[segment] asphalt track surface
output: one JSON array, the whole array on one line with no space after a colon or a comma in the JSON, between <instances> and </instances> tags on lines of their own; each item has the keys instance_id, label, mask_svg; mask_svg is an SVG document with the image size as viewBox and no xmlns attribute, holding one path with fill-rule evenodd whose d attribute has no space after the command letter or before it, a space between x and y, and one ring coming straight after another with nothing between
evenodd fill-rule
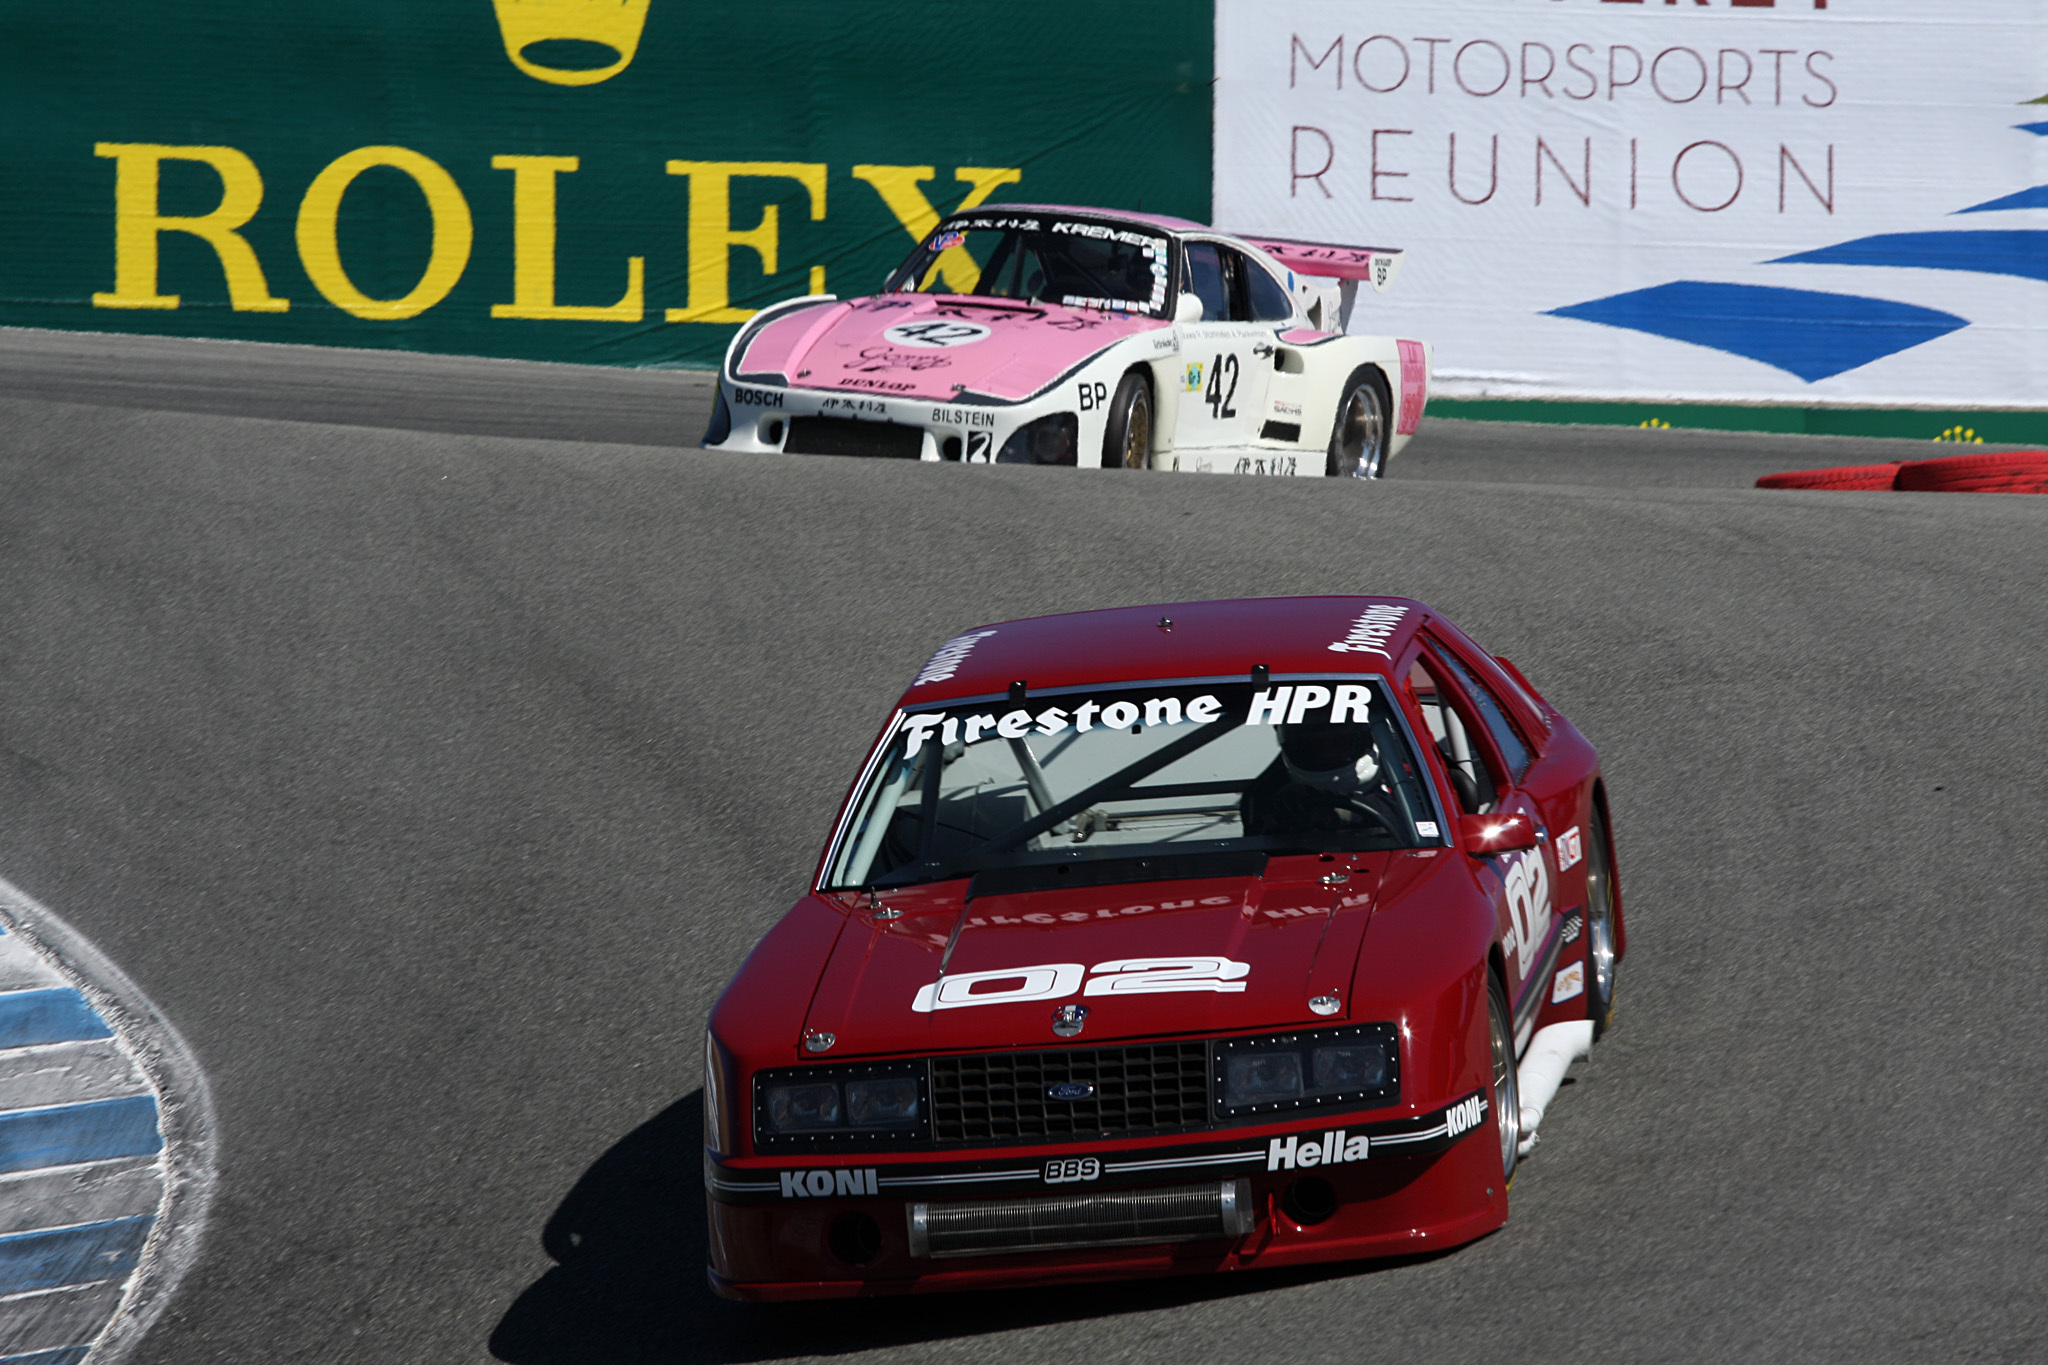
<instances>
[{"instance_id":1,"label":"asphalt track surface","mask_svg":"<svg viewBox=\"0 0 2048 1365\"><path fill-rule=\"evenodd\" d=\"M88 934L182 1030L213 1080L221 1181L198 1265L133 1360L630 1362L889 1361L2038 1360L2048 1355L2048 1051L2041 757L2048 749L2048 497L1755 492L1757 472L1926 453L1923 445L1431 423L1382 485L721 455L682 449L704 409L699 378L9 332L0 353L0 872ZM1601 748L1613 796L1630 932L1618 1027L1553 1106L1502 1233L1416 1263L1078 1289L763 1309L719 1302L704 1290L697 1075L701 1019L732 969L799 891L851 770L894 694L933 646L966 625L1023 614L1198 597L1340 591L1412 593L1515 660ZM561 440L567 413L603 436L665 431L652 446Z\"/></svg>"}]
</instances>

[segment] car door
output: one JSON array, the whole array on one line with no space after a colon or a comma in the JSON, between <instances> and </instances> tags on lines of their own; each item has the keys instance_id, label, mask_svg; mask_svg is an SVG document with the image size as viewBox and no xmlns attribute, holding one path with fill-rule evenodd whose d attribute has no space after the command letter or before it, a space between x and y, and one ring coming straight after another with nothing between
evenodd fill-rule
<instances>
[{"instance_id":1,"label":"car door","mask_svg":"<svg viewBox=\"0 0 2048 1365\"><path fill-rule=\"evenodd\" d=\"M1202 300L1203 320L1179 326L1180 352L1183 368L1175 444L1185 449L1249 445L1263 420L1274 349L1270 324L1263 328L1251 319L1246 274L1252 267L1239 253L1217 242L1189 241L1183 247L1183 291Z\"/></svg>"},{"instance_id":2,"label":"car door","mask_svg":"<svg viewBox=\"0 0 2048 1365\"><path fill-rule=\"evenodd\" d=\"M1499 701L1449 653L1426 649L1415 660L1406 679L1460 810L1466 814L1524 814L1531 822L1538 838L1534 848L1468 858L1480 884L1494 903L1506 965L1518 1051L1525 1046L1561 945L1555 898L1558 868L1543 811L1519 784L1531 761L1528 748L1501 714L1498 732L1488 711L1499 714Z\"/></svg>"}]
</instances>

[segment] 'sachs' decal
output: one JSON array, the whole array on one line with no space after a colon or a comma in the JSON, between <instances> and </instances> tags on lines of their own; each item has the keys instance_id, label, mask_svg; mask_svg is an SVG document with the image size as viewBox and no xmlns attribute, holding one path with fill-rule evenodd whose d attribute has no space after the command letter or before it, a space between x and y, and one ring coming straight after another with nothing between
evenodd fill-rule
<instances>
[{"instance_id":1,"label":"'sachs' decal","mask_svg":"<svg viewBox=\"0 0 2048 1365\"><path fill-rule=\"evenodd\" d=\"M1385 647L1386 642L1399 627L1408 609L1402 606L1375 605L1365 609L1349 629L1345 637L1327 647L1330 651L1374 654L1384 658L1390 657Z\"/></svg>"},{"instance_id":2,"label":"'sachs' decal","mask_svg":"<svg viewBox=\"0 0 2048 1365\"><path fill-rule=\"evenodd\" d=\"M1557 1003L1582 995L1584 988L1584 963L1574 962L1555 975L1551 999L1552 1003Z\"/></svg>"},{"instance_id":3,"label":"'sachs' decal","mask_svg":"<svg viewBox=\"0 0 2048 1365\"><path fill-rule=\"evenodd\" d=\"M1536 957L1549 930L1553 917L1549 878L1540 850L1529 850L1502 864L1503 890L1509 913L1509 949L1516 959L1518 975L1524 978L1536 964Z\"/></svg>"},{"instance_id":4,"label":"'sachs' decal","mask_svg":"<svg viewBox=\"0 0 2048 1365\"><path fill-rule=\"evenodd\" d=\"M1174 957L1114 960L1086 969L1080 963L1054 963L948 975L917 989L911 1008L918 1013L987 1005L1041 1002L1082 994L1089 996L1198 992L1243 993L1251 966L1246 963L1215 957ZM1091 976L1082 991L1083 976Z\"/></svg>"},{"instance_id":5,"label":"'sachs' decal","mask_svg":"<svg viewBox=\"0 0 2048 1365\"><path fill-rule=\"evenodd\" d=\"M1556 844L1559 871L1569 870L1583 859L1583 837L1580 827L1574 825L1559 837Z\"/></svg>"},{"instance_id":6,"label":"'sachs' decal","mask_svg":"<svg viewBox=\"0 0 2048 1365\"><path fill-rule=\"evenodd\" d=\"M995 630L984 630L956 637L942 645L929 660L913 681L912 686L919 686L952 678L979 641L995 634Z\"/></svg>"},{"instance_id":7,"label":"'sachs' decal","mask_svg":"<svg viewBox=\"0 0 2048 1365\"><path fill-rule=\"evenodd\" d=\"M878 1192L876 1168L842 1168L804 1171L778 1171L782 1198L818 1198L852 1196L875 1196Z\"/></svg>"},{"instance_id":8,"label":"'sachs' decal","mask_svg":"<svg viewBox=\"0 0 2048 1365\"><path fill-rule=\"evenodd\" d=\"M992 334L988 326L976 322L934 320L896 324L883 331L884 339L894 345L921 348L944 348L972 344L985 339Z\"/></svg>"},{"instance_id":9,"label":"'sachs' decal","mask_svg":"<svg viewBox=\"0 0 2048 1365\"><path fill-rule=\"evenodd\" d=\"M1101 1174L1101 1163L1099 1159L1091 1157L1049 1160L1045 1165L1043 1178L1046 1184L1055 1184L1092 1181L1097 1180Z\"/></svg>"}]
</instances>

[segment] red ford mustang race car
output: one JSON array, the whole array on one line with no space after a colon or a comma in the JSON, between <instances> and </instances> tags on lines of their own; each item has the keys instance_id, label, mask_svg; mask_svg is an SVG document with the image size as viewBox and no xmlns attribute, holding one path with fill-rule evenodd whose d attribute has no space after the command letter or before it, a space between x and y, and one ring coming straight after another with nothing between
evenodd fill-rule
<instances>
[{"instance_id":1,"label":"red ford mustang race car","mask_svg":"<svg viewBox=\"0 0 2048 1365\"><path fill-rule=\"evenodd\" d=\"M1610 1022L1624 935L1604 791L1594 750L1522 677L1418 601L1325 597L1207 602L1062 615L980 627L943 644L910 684L854 783L807 894L762 941L714 1008L706 1038L705 1159L712 1286L731 1298L780 1299L997 1286L1278 1266L1449 1248L1504 1224L1511 1178L1568 1066Z\"/></svg>"}]
</instances>

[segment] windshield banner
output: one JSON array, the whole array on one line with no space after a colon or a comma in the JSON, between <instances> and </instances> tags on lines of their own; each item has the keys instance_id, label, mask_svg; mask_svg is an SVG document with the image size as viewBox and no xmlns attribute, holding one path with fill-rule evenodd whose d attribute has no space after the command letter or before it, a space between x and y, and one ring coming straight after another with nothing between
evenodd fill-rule
<instances>
[{"instance_id":1,"label":"windshield banner","mask_svg":"<svg viewBox=\"0 0 2048 1365\"><path fill-rule=\"evenodd\" d=\"M1331 0L1218 0L1215 206L1218 224L1231 230L1408 249L1399 289L1360 297L1350 330L1432 338L1437 392L1449 397L2017 407L2048 405L2048 10L2013 0L1397 0L1364 6Z\"/></svg>"}]
</instances>

